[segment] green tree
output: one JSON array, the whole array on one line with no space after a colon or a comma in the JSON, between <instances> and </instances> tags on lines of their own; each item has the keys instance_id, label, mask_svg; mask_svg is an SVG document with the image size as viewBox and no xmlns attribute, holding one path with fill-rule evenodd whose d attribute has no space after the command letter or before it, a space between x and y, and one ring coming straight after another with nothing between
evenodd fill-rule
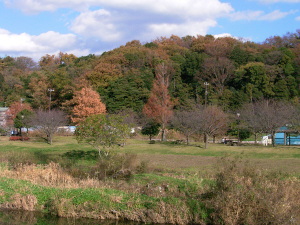
<instances>
[{"instance_id":1,"label":"green tree","mask_svg":"<svg viewBox=\"0 0 300 225\"><path fill-rule=\"evenodd\" d=\"M270 81L270 77L267 75L266 70L265 64L264 64L260 62L251 62L246 65L239 68L236 72L235 78L234 79L235 87L238 89L242 89L246 93L247 93L251 101L257 99L261 99L264 97L272 97L274 94L272 90L273 85Z\"/></svg>"},{"instance_id":2,"label":"green tree","mask_svg":"<svg viewBox=\"0 0 300 225\"><path fill-rule=\"evenodd\" d=\"M152 122L148 122L145 126L142 127L141 133L144 135L148 135L151 142L153 136L158 135L160 130L160 124L154 121L150 121Z\"/></svg>"},{"instance_id":3,"label":"green tree","mask_svg":"<svg viewBox=\"0 0 300 225\"><path fill-rule=\"evenodd\" d=\"M99 151L100 157L103 153L106 156L108 156L112 149L125 143L126 138L130 135L130 126L124 122L124 117L116 115L107 115L99 114L97 115L93 115L88 117L82 122L77 127L75 133L76 138L79 143L88 143Z\"/></svg>"},{"instance_id":4,"label":"green tree","mask_svg":"<svg viewBox=\"0 0 300 225\"><path fill-rule=\"evenodd\" d=\"M25 109L21 111L16 115L16 116L14 120L14 127L20 129L20 134L21 132L21 128L26 128L28 133L28 129L30 126L30 119L33 114L33 112L31 110Z\"/></svg>"},{"instance_id":5,"label":"green tree","mask_svg":"<svg viewBox=\"0 0 300 225\"><path fill-rule=\"evenodd\" d=\"M278 99L286 100L289 99L289 94L290 94L287 86L287 82L284 80L282 79L280 80L274 84L274 88L273 88L275 96L274 97Z\"/></svg>"},{"instance_id":6,"label":"green tree","mask_svg":"<svg viewBox=\"0 0 300 225\"><path fill-rule=\"evenodd\" d=\"M120 111L120 110L131 109L137 112L141 112L144 104L146 102L150 92L147 88L145 82L142 78L139 71L135 70L131 70L126 76L118 78L117 80L110 82L109 86L105 89L100 90L101 95L106 105L107 109L110 113L114 113Z\"/></svg>"}]
</instances>

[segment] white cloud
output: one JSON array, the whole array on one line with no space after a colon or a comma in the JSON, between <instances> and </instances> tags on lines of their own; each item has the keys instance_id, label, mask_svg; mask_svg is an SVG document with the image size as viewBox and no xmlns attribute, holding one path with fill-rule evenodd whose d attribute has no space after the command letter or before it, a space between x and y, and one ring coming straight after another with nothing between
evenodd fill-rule
<instances>
[{"instance_id":1,"label":"white cloud","mask_svg":"<svg viewBox=\"0 0 300 225\"><path fill-rule=\"evenodd\" d=\"M55 54L60 51L67 52L73 52L80 53L80 52L85 54L89 52L85 49L81 50L76 48L76 36L72 34L62 34L55 32L51 31L37 35L30 35L26 33L16 34L11 33L8 31L0 28L0 55L6 55L17 56L21 54L31 57L37 60L42 56L46 54Z\"/></svg>"},{"instance_id":2,"label":"white cloud","mask_svg":"<svg viewBox=\"0 0 300 225\"><path fill-rule=\"evenodd\" d=\"M18 8L23 11L28 13L32 12L33 13L45 11L53 11L59 8L70 8L74 9L78 11L84 11L93 6L106 8L123 9L131 10L136 11L145 11L162 14L175 15L182 17L190 16L195 17L209 17L219 15L224 13L228 13L233 10L229 3L223 3L218 0L171 0L149 0L145 1L139 0L84 0L86 1L78 0L5 0L6 4L12 7Z\"/></svg>"},{"instance_id":3,"label":"white cloud","mask_svg":"<svg viewBox=\"0 0 300 225\"><path fill-rule=\"evenodd\" d=\"M109 42L119 40L121 36L121 34L117 29L116 25L113 23L113 19L108 11L101 9L102 10L90 11L82 13L75 19L70 28L72 31L85 37L96 37L103 41Z\"/></svg>"},{"instance_id":4,"label":"white cloud","mask_svg":"<svg viewBox=\"0 0 300 225\"><path fill-rule=\"evenodd\" d=\"M217 26L217 18L223 17L234 11L229 3L225 3L220 0L84 0L4 0L5 3L11 7L16 8L26 13L41 13L45 11L55 11L63 8L65 12L72 12L68 19L66 28L75 34L62 34L51 31L35 36L28 34L5 34L7 39L13 37L19 41L16 41L20 47L14 47L14 41L6 50L10 52L21 51L32 54L46 53L50 54L59 50L66 52L74 51L81 52L79 51L88 52L80 49L93 49L92 52L100 51L99 46L115 45L116 47L131 40L136 39L143 41L149 41L161 36L169 36L173 34L178 36L195 35L205 35L211 27ZM78 13L76 19L70 18ZM1 47L5 48L0 43L0 53L2 52ZM78 43L80 38L83 39Z\"/></svg>"},{"instance_id":5,"label":"white cloud","mask_svg":"<svg viewBox=\"0 0 300 225\"><path fill-rule=\"evenodd\" d=\"M148 27L148 31L143 34L144 38L149 37L153 38L157 38L159 36L167 36L167 37L173 34L175 34L179 36L194 35L195 36L199 34L200 35L205 35L207 32L209 28L213 27L217 24L215 20L208 19L200 22L188 22L180 24L170 24L166 23L156 24L150 24Z\"/></svg>"},{"instance_id":6,"label":"white cloud","mask_svg":"<svg viewBox=\"0 0 300 225\"><path fill-rule=\"evenodd\" d=\"M285 17L288 15L295 13L296 11L293 10L288 12L282 12L278 10L276 10L274 11L266 14L265 12L261 11L244 11L232 13L230 16L231 19L235 21L239 20L243 20L254 21L252 20L261 21L272 21L280 19Z\"/></svg>"},{"instance_id":7,"label":"white cloud","mask_svg":"<svg viewBox=\"0 0 300 225\"><path fill-rule=\"evenodd\" d=\"M216 38L229 37L239 39L237 38L232 36L231 34L227 33L224 33L215 35L213 36Z\"/></svg>"},{"instance_id":8,"label":"white cloud","mask_svg":"<svg viewBox=\"0 0 300 225\"><path fill-rule=\"evenodd\" d=\"M19 9L27 13L36 13L44 11L53 11L62 8L72 9L81 13L72 21L68 22L70 30L75 33L86 39L96 38L101 41L106 42L120 41L122 39L135 39L139 37L144 37L142 41L151 37L174 34L183 36L188 35L205 34L209 28L216 26L216 19L220 17L224 16L233 11L233 9L229 3L224 3L219 0L84 0L86 1L78 0L5 0L6 4ZM92 11L93 6L100 9Z\"/></svg>"},{"instance_id":9,"label":"white cloud","mask_svg":"<svg viewBox=\"0 0 300 225\"><path fill-rule=\"evenodd\" d=\"M300 21L300 16L299 16L295 18L296 21Z\"/></svg>"}]
</instances>

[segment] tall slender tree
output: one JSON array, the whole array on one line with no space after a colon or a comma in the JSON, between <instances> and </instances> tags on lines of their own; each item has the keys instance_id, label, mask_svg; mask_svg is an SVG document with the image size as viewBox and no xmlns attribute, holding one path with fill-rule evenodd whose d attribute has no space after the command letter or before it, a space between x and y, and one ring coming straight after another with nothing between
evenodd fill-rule
<instances>
[{"instance_id":1,"label":"tall slender tree","mask_svg":"<svg viewBox=\"0 0 300 225\"><path fill-rule=\"evenodd\" d=\"M173 114L173 103L169 94L168 88L169 86L169 79L168 66L163 63L156 66L156 75L150 95L149 99L143 108L143 113L148 117L153 119L157 122L161 124L161 129L162 133L161 140L164 141L165 139L165 133L166 127L171 118Z\"/></svg>"}]
</instances>

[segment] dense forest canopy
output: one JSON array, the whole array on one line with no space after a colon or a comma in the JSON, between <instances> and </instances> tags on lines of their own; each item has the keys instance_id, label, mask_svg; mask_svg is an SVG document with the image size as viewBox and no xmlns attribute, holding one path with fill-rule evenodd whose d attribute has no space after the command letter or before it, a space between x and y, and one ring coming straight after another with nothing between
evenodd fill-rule
<instances>
[{"instance_id":1,"label":"dense forest canopy","mask_svg":"<svg viewBox=\"0 0 300 225\"><path fill-rule=\"evenodd\" d=\"M293 33L288 33L282 37L278 36L271 37L261 43L239 40L230 37L216 38L210 35L192 37L194 36L179 37L174 35L168 38L164 37L159 38L149 43L141 44L138 40L134 40L124 45L98 56L92 55L77 57L71 54L61 53L57 56L51 55L44 55L37 64L29 57L8 57L0 58L0 106L9 106L13 103L21 100L30 104L33 109L40 109L57 108L69 112L72 105L67 103L73 98L74 94L84 87L90 87L101 95L101 101L105 104L107 112L114 113L127 109L140 113L149 98L155 76L155 69L162 63L168 66L167 75L169 79L168 89L175 109L188 109L196 104L204 104L206 95L208 104L216 105L226 110L235 110L245 103L253 102L262 99L286 100L298 104L300 95L299 87L300 81L300 29Z\"/></svg>"}]
</instances>

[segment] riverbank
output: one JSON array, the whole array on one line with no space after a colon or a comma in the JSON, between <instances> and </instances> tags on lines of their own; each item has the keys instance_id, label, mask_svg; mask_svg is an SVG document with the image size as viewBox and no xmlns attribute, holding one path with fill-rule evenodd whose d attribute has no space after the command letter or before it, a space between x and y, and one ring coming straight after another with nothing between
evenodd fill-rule
<instances>
[{"instance_id":1,"label":"riverbank","mask_svg":"<svg viewBox=\"0 0 300 225\"><path fill-rule=\"evenodd\" d=\"M203 224L214 223L221 217L226 223L238 219L231 210L241 210L243 214L251 212L260 215L262 221L289 220L284 224L296 224L299 220L299 193L300 183L296 177L284 178L279 174L261 174L261 171L253 171L251 175L247 169L241 174L237 168L230 170L230 166L225 170L217 175L220 180L209 180L203 179L194 174L186 174L185 178L182 174L170 173L160 174L135 174L128 180L118 180L110 179L103 181L92 179L77 179L64 172L58 164L51 163L47 165L21 165L17 168L5 169L2 164L0 183L0 209L14 209L32 211L38 211L61 217L68 217L101 219L128 220L145 223L194 224ZM238 216L247 221L248 216L242 214Z\"/></svg>"},{"instance_id":2,"label":"riverbank","mask_svg":"<svg viewBox=\"0 0 300 225\"><path fill-rule=\"evenodd\" d=\"M131 220L146 223L160 223L187 224L191 222L199 223L203 223L205 217L205 209L202 204L192 197L200 194L202 183L192 183L187 180L180 179L155 175L137 175L130 180L125 181L121 180L114 180L98 181L94 179L75 179L65 173L59 165L53 163L45 166L35 165L23 165L13 170L5 170L3 167L1 171L0 186L1 193L0 202L0 208L5 209L13 209L33 211L39 211L63 217L81 217L99 219L110 219ZM194 215L196 210L198 215ZM199 215L203 215L200 219Z\"/></svg>"}]
</instances>

